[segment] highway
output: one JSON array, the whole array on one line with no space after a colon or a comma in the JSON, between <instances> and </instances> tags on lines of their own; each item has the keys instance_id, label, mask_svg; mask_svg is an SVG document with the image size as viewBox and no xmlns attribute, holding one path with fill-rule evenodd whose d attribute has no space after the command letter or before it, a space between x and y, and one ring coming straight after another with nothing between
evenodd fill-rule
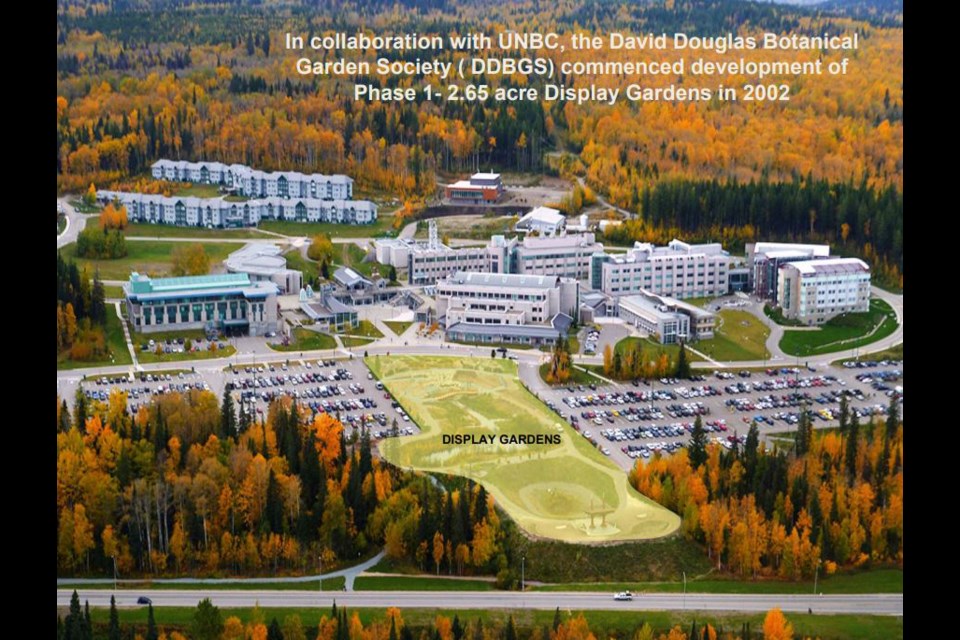
<instances>
[{"instance_id":1,"label":"highway","mask_svg":"<svg viewBox=\"0 0 960 640\"><path fill-rule=\"evenodd\" d=\"M446 592L427 591L339 592L256 590L155 590L119 591L117 606L133 607L140 596L150 597L154 606L175 607L195 607L203 598L210 598L215 606L227 608L247 608L258 604L261 608L310 607L330 608L335 598L338 606L353 608L383 608L395 606L405 609L416 608L463 610L468 609L532 609L649 611L672 610L763 612L777 606L785 612L827 614L903 615L903 594L813 595L735 594L640 594L631 601L614 601L612 593L572 592ZM91 606L108 607L113 590L81 588L78 592L81 602L88 601ZM73 589L57 589L57 606L68 606Z\"/></svg>"}]
</instances>

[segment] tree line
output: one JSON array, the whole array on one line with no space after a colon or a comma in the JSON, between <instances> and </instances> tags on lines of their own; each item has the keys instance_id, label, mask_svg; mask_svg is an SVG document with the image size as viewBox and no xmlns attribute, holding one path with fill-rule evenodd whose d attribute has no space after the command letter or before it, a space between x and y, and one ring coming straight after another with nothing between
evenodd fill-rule
<instances>
[{"instance_id":1,"label":"tree line","mask_svg":"<svg viewBox=\"0 0 960 640\"><path fill-rule=\"evenodd\" d=\"M61 355L68 356L74 360L85 360L96 359L108 353L105 335L107 312L104 287L98 272L94 274L92 282L87 271L79 269L74 261L65 261L58 251L57 256L57 343L58 359Z\"/></svg>"}]
</instances>

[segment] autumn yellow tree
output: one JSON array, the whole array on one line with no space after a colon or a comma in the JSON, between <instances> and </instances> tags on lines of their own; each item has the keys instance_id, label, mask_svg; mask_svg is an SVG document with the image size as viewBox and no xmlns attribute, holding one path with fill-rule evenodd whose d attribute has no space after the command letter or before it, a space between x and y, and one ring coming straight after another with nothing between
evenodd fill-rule
<instances>
[{"instance_id":1,"label":"autumn yellow tree","mask_svg":"<svg viewBox=\"0 0 960 640\"><path fill-rule=\"evenodd\" d=\"M175 248L172 253L172 273L176 276L182 276L203 275L209 272L210 266L210 259L201 243L193 243L195 244L180 245Z\"/></svg>"},{"instance_id":2,"label":"autumn yellow tree","mask_svg":"<svg viewBox=\"0 0 960 640\"><path fill-rule=\"evenodd\" d=\"M773 608L767 614L764 620L763 626L764 632L764 640L793 640L793 627L787 620L779 608Z\"/></svg>"},{"instance_id":3,"label":"autumn yellow tree","mask_svg":"<svg viewBox=\"0 0 960 640\"><path fill-rule=\"evenodd\" d=\"M307 257L317 262L326 261L328 264L332 262L334 257L334 246L329 236L323 233L319 233L312 238L307 250Z\"/></svg>"}]
</instances>

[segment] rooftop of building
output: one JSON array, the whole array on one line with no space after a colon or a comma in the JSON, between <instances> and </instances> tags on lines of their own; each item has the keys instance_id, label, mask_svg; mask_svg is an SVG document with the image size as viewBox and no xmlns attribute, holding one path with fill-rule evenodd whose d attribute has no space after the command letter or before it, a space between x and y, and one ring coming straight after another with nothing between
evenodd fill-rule
<instances>
[{"instance_id":1,"label":"rooftop of building","mask_svg":"<svg viewBox=\"0 0 960 640\"><path fill-rule=\"evenodd\" d=\"M781 269L791 268L795 269L802 275L837 275L855 273L870 273L870 268L863 260L856 258L831 258L829 259L813 260L793 262L782 266Z\"/></svg>"},{"instance_id":2,"label":"rooftop of building","mask_svg":"<svg viewBox=\"0 0 960 640\"><path fill-rule=\"evenodd\" d=\"M549 207L540 206L530 211L518 220L517 225L521 224L528 221L533 221L556 225L565 220L565 218L560 211Z\"/></svg>"},{"instance_id":3,"label":"rooftop of building","mask_svg":"<svg viewBox=\"0 0 960 640\"><path fill-rule=\"evenodd\" d=\"M771 252L793 252L802 255L829 256L830 252L830 245L818 244L784 243L778 242L758 242L754 244L753 251L754 255L761 254L766 254L770 257L779 257L771 255Z\"/></svg>"},{"instance_id":4,"label":"rooftop of building","mask_svg":"<svg viewBox=\"0 0 960 640\"><path fill-rule=\"evenodd\" d=\"M674 298L663 296L641 289L639 294L621 297L619 303L621 307L626 307L631 310L642 311L656 316L662 319L668 319L681 309L687 314L699 320L716 316L707 310Z\"/></svg>"},{"instance_id":5,"label":"rooftop of building","mask_svg":"<svg viewBox=\"0 0 960 640\"><path fill-rule=\"evenodd\" d=\"M333 274L335 280L344 286L349 287L353 286L359 283L372 284L371 281L349 267L340 266Z\"/></svg>"},{"instance_id":6,"label":"rooftop of building","mask_svg":"<svg viewBox=\"0 0 960 640\"><path fill-rule=\"evenodd\" d=\"M124 287L126 295L142 299L157 299L172 296L206 295L219 292L241 292L245 295L265 295L278 292L275 284L267 282L252 282L247 273L234 273L162 278L153 278L133 271Z\"/></svg>"},{"instance_id":7,"label":"rooftop of building","mask_svg":"<svg viewBox=\"0 0 960 640\"><path fill-rule=\"evenodd\" d=\"M268 275L290 271L286 265L286 260L283 256L281 248L275 244L264 242L255 242L247 245L229 255L223 262L230 271L254 273Z\"/></svg>"},{"instance_id":8,"label":"rooftop of building","mask_svg":"<svg viewBox=\"0 0 960 640\"><path fill-rule=\"evenodd\" d=\"M516 288L549 289L555 288L560 280L557 276L536 275L469 272L459 271L452 276L440 282L440 284L451 284L473 286L493 286L503 288Z\"/></svg>"}]
</instances>

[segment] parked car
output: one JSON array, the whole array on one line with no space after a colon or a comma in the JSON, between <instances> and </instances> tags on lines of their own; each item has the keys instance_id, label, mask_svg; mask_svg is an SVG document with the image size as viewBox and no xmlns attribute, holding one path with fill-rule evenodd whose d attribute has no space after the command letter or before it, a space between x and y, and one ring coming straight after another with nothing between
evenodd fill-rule
<instances>
[{"instance_id":1,"label":"parked car","mask_svg":"<svg viewBox=\"0 0 960 640\"><path fill-rule=\"evenodd\" d=\"M619 601L632 601L633 597L632 593L629 591L624 591L622 592L618 592L614 594L614 600Z\"/></svg>"},{"instance_id":2,"label":"parked car","mask_svg":"<svg viewBox=\"0 0 960 640\"><path fill-rule=\"evenodd\" d=\"M137 604L140 605L152 605L152 600L148 597L144 596L140 596L137 600Z\"/></svg>"}]
</instances>

